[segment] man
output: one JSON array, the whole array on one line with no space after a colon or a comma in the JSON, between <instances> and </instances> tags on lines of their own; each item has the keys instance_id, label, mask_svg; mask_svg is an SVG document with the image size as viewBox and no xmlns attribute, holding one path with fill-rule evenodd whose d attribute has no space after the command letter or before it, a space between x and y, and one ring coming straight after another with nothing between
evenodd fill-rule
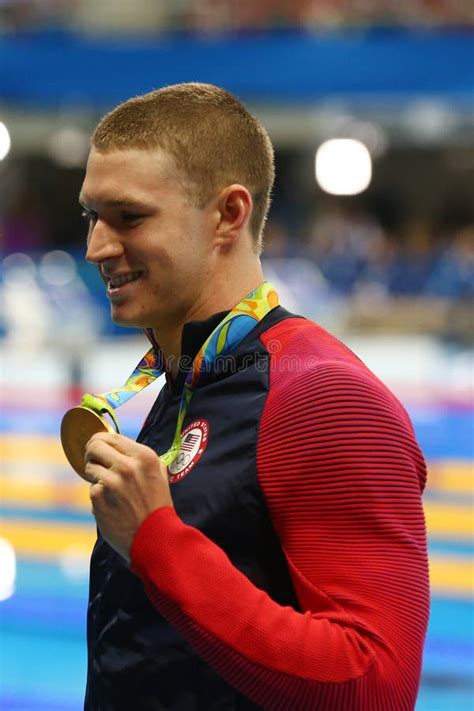
<instances>
[{"instance_id":1,"label":"man","mask_svg":"<svg viewBox=\"0 0 474 711\"><path fill-rule=\"evenodd\" d=\"M92 556L88 628L89 668L85 707L90 711L298 709L333 711L406 711L415 707L428 609L427 557L421 495L427 473L407 415L393 395L345 346L316 325L279 307L274 289L264 281L260 263L261 237L273 179L273 151L265 130L233 96L211 85L182 83L130 100L107 115L96 129L80 199L89 222L87 259L101 268L114 322L144 329L167 365L167 380L136 442L112 433L94 435L87 445L86 467L93 509L100 533ZM170 451L177 440L179 452L166 467L159 457Z\"/></svg>"}]
</instances>

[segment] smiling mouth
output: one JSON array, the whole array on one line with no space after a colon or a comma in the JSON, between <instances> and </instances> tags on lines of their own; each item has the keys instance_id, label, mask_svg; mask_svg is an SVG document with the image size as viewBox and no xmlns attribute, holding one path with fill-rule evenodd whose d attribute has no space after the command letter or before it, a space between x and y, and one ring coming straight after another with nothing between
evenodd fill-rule
<instances>
[{"instance_id":1,"label":"smiling mouth","mask_svg":"<svg viewBox=\"0 0 474 711\"><path fill-rule=\"evenodd\" d=\"M138 272L131 272L126 274L116 275L107 279L108 290L110 291L118 289L124 285L131 282L135 281L142 276L142 272L140 271Z\"/></svg>"}]
</instances>

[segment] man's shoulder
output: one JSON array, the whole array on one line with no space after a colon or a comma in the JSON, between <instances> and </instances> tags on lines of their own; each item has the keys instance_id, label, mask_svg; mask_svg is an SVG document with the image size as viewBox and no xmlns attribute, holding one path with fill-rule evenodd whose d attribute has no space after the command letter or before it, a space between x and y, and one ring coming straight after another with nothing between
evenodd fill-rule
<instances>
[{"instance_id":1,"label":"man's shoulder","mask_svg":"<svg viewBox=\"0 0 474 711\"><path fill-rule=\"evenodd\" d=\"M328 397L337 397L342 392L354 399L378 401L395 410L406 419L406 414L402 405L391 391L365 364L351 349L335 336L313 321L287 312L287 316L260 334L260 339L270 357L270 386L274 395L292 399L298 391L306 393L307 399L313 398L315 391L325 392Z\"/></svg>"},{"instance_id":2,"label":"man's shoulder","mask_svg":"<svg viewBox=\"0 0 474 711\"><path fill-rule=\"evenodd\" d=\"M330 362L351 365L366 371L366 367L353 351L334 335L316 323L304 317L285 312L284 317L276 323L270 325L259 337L265 348L271 357L273 367L276 368L291 359L305 369L312 370L317 366Z\"/></svg>"}]
</instances>

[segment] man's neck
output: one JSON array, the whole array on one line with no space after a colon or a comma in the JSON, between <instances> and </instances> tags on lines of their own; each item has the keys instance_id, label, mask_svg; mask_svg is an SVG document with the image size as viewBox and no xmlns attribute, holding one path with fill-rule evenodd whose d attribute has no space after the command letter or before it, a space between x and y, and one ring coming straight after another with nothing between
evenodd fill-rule
<instances>
[{"instance_id":1,"label":"man's neck","mask_svg":"<svg viewBox=\"0 0 474 711\"><path fill-rule=\"evenodd\" d=\"M238 288L220 290L218 297L214 294L212 299L206 300L192 308L177 324L169 324L168 328L153 329L154 336L162 351L165 361L167 371L173 380L179 371L179 361L182 354L182 339L184 324L193 321L204 321L221 311L230 311L254 289L258 287L264 280L261 270L252 279L248 279L242 282Z\"/></svg>"}]
</instances>

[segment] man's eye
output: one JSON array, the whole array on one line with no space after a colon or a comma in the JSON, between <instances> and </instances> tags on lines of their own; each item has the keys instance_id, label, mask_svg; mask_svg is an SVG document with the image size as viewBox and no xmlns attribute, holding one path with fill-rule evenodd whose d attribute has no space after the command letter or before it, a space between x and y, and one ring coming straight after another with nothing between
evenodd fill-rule
<instances>
[{"instance_id":1,"label":"man's eye","mask_svg":"<svg viewBox=\"0 0 474 711\"><path fill-rule=\"evenodd\" d=\"M121 212L121 217L122 221L132 226L136 224L142 219L143 215L137 214L138 213L123 212L122 214Z\"/></svg>"}]
</instances>

